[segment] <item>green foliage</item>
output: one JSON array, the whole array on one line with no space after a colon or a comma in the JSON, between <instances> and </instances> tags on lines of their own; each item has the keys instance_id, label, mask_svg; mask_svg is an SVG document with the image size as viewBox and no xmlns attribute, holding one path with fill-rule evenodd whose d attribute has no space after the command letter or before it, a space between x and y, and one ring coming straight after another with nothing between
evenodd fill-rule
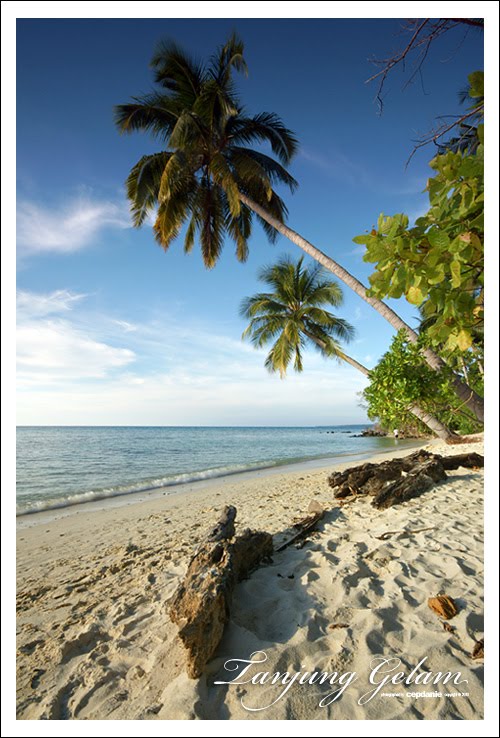
<instances>
[{"instance_id":1,"label":"green foliage","mask_svg":"<svg viewBox=\"0 0 500 738\"><path fill-rule=\"evenodd\" d=\"M484 98L484 71L475 71L468 76L469 84L468 96L471 98Z\"/></svg>"},{"instance_id":2,"label":"green foliage","mask_svg":"<svg viewBox=\"0 0 500 738\"><path fill-rule=\"evenodd\" d=\"M442 422L451 430L461 433L470 433L481 430L480 425L458 399L445 373L439 374L429 368L419 351L419 346L410 343L402 330L394 338L389 349L374 369L370 371L370 383L361 394L370 419L379 420L384 429L389 430L396 428L420 432L427 432L426 426L417 421L409 409L415 403ZM482 378L477 369L477 362L472 361L469 369L468 380L477 392L482 390Z\"/></svg>"},{"instance_id":3,"label":"green foliage","mask_svg":"<svg viewBox=\"0 0 500 738\"><path fill-rule=\"evenodd\" d=\"M469 102L466 113L462 116L452 129L454 134L449 140L438 142L438 153L442 154L448 151L475 153L480 143L484 143L483 137L484 99L484 71L475 71L468 76L468 87L460 91L459 98L461 103Z\"/></svg>"},{"instance_id":4,"label":"green foliage","mask_svg":"<svg viewBox=\"0 0 500 738\"><path fill-rule=\"evenodd\" d=\"M406 215L380 216L376 230L352 239L357 243L366 245L365 261L375 264L376 271L370 276L371 294L379 298L389 297L398 298L404 295L412 305L423 306L424 316L433 318L427 330L429 345L442 350L447 356L468 351L483 328L484 250L484 193L483 146L481 143L474 154L449 151L434 158L429 164L436 174L427 181L430 204L428 212L417 220L413 228L408 228L408 219Z\"/></svg>"},{"instance_id":5,"label":"green foliage","mask_svg":"<svg viewBox=\"0 0 500 738\"><path fill-rule=\"evenodd\" d=\"M259 279L271 288L272 292L260 293L243 300L240 310L241 315L250 321L243 334L243 338L249 338L257 348L273 344L264 364L270 372L279 372L282 379L286 374L287 369L293 359L295 371L303 371L302 352L306 344L311 344L325 356L343 359L343 353L338 340L349 341L355 332L349 323L326 310L325 306L340 307L343 298L340 286L333 280L325 276L323 268L319 265L304 267L302 256L296 263L285 256L275 264L261 269Z\"/></svg>"}]
</instances>

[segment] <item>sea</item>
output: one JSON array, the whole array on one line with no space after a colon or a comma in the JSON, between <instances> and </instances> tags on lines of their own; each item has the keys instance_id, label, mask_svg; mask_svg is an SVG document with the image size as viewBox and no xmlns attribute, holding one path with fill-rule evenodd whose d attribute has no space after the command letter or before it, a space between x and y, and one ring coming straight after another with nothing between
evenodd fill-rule
<instances>
[{"instance_id":1,"label":"sea","mask_svg":"<svg viewBox=\"0 0 500 738\"><path fill-rule=\"evenodd\" d=\"M360 459L398 447L411 446L414 442L382 437L358 437L367 424L312 427L62 427L17 427L17 516L99 500L140 493L146 494L176 486L176 490L194 482L259 470L325 461L325 464Z\"/></svg>"}]
</instances>

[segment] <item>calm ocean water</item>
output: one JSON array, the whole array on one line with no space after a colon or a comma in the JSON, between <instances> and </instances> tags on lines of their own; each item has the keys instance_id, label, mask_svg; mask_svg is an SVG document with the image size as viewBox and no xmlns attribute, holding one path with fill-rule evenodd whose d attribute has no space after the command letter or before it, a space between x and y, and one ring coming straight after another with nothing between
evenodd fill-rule
<instances>
[{"instance_id":1,"label":"calm ocean water","mask_svg":"<svg viewBox=\"0 0 500 738\"><path fill-rule=\"evenodd\" d=\"M174 485L245 471L289 464L302 461L351 455L363 455L395 448L392 438L354 438L367 425L298 428L184 427L18 427L17 432L17 515L136 492L144 492Z\"/></svg>"}]
</instances>

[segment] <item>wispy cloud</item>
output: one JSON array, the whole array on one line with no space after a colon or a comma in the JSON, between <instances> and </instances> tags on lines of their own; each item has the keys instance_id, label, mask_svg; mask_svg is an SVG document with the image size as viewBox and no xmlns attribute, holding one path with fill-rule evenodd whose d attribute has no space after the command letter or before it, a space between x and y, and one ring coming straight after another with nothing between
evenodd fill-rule
<instances>
[{"instance_id":1,"label":"wispy cloud","mask_svg":"<svg viewBox=\"0 0 500 738\"><path fill-rule=\"evenodd\" d=\"M113 319L113 323L123 330L124 332L128 333L137 331L138 327L134 324L124 320Z\"/></svg>"},{"instance_id":2,"label":"wispy cloud","mask_svg":"<svg viewBox=\"0 0 500 738\"><path fill-rule=\"evenodd\" d=\"M19 290L16 296L16 303L18 319L40 317L52 314L63 313L70 311L73 306L85 298L86 294L81 294L73 293L68 290L58 290L47 294L35 293L27 291Z\"/></svg>"},{"instance_id":3,"label":"wispy cloud","mask_svg":"<svg viewBox=\"0 0 500 738\"><path fill-rule=\"evenodd\" d=\"M136 358L132 349L113 346L99 339L78 327L65 317L79 303L84 299L85 295L71 293L67 290L60 290L49 294L42 294L23 291L18 292L17 299L18 310L17 351L18 380L20 388L37 387L63 382L79 382L90 379L101 379L113 374L114 370L128 366Z\"/></svg>"},{"instance_id":4,"label":"wispy cloud","mask_svg":"<svg viewBox=\"0 0 500 738\"><path fill-rule=\"evenodd\" d=\"M20 253L71 253L91 244L100 231L106 228L129 228L131 224L125 205L121 206L113 202L93 200L87 197L80 197L54 208L42 206L34 202L25 200L18 203L17 228L17 240Z\"/></svg>"},{"instance_id":5,"label":"wispy cloud","mask_svg":"<svg viewBox=\"0 0 500 738\"><path fill-rule=\"evenodd\" d=\"M114 369L126 366L135 359L134 353L129 349L117 348L95 340L61 321L46 323L42 325L23 325L18 328L17 337L18 374L21 384L44 384L57 382L66 379L82 381L91 378L104 378Z\"/></svg>"},{"instance_id":6,"label":"wispy cloud","mask_svg":"<svg viewBox=\"0 0 500 738\"><path fill-rule=\"evenodd\" d=\"M330 177L346 181L352 185L363 185L368 187L371 181L371 177L365 167L351 159L341 152L332 150L320 154L308 149L302 148L299 155L308 162L325 173Z\"/></svg>"},{"instance_id":7,"label":"wispy cloud","mask_svg":"<svg viewBox=\"0 0 500 738\"><path fill-rule=\"evenodd\" d=\"M373 172L364 163L347 156L344 152L332 148L325 152L318 153L309 148L302 148L298 156L316 168L320 170L330 178L339 180L357 188L363 187L369 191L387 195L404 196L420 194L425 186L425 180L420 177L412 176L403 172L398 181L385 181L383 172Z\"/></svg>"},{"instance_id":8,"label":"wispy cloud","mask_svg":"<svg viewBox=\"0 0 500 738\"><path fill-rule=\"evenodd\" d=\"M357 392L367 383L365 377L348 366L324 359L313 351L305 353L306 371L298 376L291 369L285 381L264 369L265 350L259 350L220 329L186 317L181 323L176 315L163 311L141 323L130 322L128 317L93 312L91 299L64 289L47 295L21 292L19 296L18 365L18 422L22 424L55 423L128 424L297 424L341 422L365 418L358 406Z\"/></svg>"}]
</instances>

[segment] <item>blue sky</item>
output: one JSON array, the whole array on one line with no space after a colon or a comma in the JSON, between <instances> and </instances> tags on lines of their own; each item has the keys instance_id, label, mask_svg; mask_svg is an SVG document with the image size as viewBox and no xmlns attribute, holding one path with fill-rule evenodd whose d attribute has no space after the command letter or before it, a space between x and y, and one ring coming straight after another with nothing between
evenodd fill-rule
<instances>
[{"instance_id":1,"label":"blue sky","mask_svg":"<svg viewBox=\"0 0 500 738\"><path fill-rule=\"evenodd\" d=\"M433 149L422 149L404 169L415 139L432 128L437 116L460 112L457 94L471 71L483 68L482 35L454 31L432 46L420 79L403 91L410 72L396 69L388 79L383 116L374 101L377 85L364 83L376 71L370 59L390 56L401 44L401 19L194 19L36 19L17 21L17 162L18 424L243 425L306 425L365 422L357 394L367 381L353 369L306 352L303 375L270 376L263 367L265 355L240 340L245 325L238 315L240 300L260 289L256 271L285 253L298 257L301 252L282 238L273 247L255 225L247 264L238 263L229 242L216 269L207 272L196 249L186 257L179 242L165 254L155 243L149 226L132 230L123 185L131 166L144 154L160 148L145 135L119 136L113 124L113 106L153 87L149 61L158 39L173 38L196 56L207 58L235 29L243 39L250 76L237 78L241 98L249 112L276 111L297 134L302 147L290 170L301 184L295 195L286 195L290 225L366 283L371 270L351 238L372 227L380 213L406 212L413 218L426 209L425 185ZM371 368L388 347L393 333L390 325L345 287L341 314L356 327L356 337L346 350L355 358ZM393 306L414 327L415 311L402 299Z\"/></svg>"}]
</instances>

